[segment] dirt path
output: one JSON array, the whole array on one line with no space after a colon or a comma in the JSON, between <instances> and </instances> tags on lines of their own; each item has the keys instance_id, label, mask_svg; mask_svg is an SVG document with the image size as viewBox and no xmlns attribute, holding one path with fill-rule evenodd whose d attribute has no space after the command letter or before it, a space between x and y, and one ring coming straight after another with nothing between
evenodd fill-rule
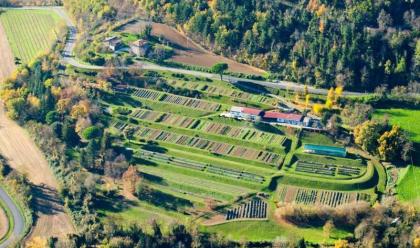
<instances>
[{"instance_id":1,"label":"dirt path","mask_svg":"<svg viewBox=\"0 0 420 248\"><path fill-rule=\"evenodd\" d=\"M3 27L1 23L0 24L0 82L1 82L5 79L11 75L11 74L16 68L14 61L14 57L10 47Z\"/></svg>"},{"instance_id":2,"label":"dirt path","mask_svg":"<svg viewBox=\"0 0 420 248\"><path fill-rule=\"evenodd\" d=\"M164 39L175 45L175 56L171 57L173 61L186 64L205 67L210 67L216 63L224 62L229 64L230 71L240 73L259 75L263 75L264 71L255 67L237 62L222 56L215 55L200 46L175 29L167 25L159 23L152 23L152 35L158 37L164 37ZM137 33L144 28L147 23L144 21L138 21L127 25L123 29L123 31Z\"/></svg>"},{"instance_id":3,"label":"dirt path","mask_svg":"<svg viewBox=\"0 0 420 248\"><path fill-rule=\"evenodd\" d=\"M0 239L2 239L6 234L8 230L8 225L9 225L7 216L6 215L3 209L3 208L0 207Z\"/></svg>"},{"instance_id":4,"label":"dirt path","mask_svg":"<svg viewBox=\"0 0 420 248\"><path fill-rule=\"evenodd\" d=\"M70 219L64 211L63 204L57 192L58 184L48 165L46 160L42 153L32 140L24 129L6 117L2 104L0 104L0 152L8 161L11 167L23 174L25 174L34 185L35 190L33 195L35 202L35 210L37 217L36 222L31 234L31 237L39 236L43 237L56 236L62 236L75 231Z\"/></svg>"}]
</instances>

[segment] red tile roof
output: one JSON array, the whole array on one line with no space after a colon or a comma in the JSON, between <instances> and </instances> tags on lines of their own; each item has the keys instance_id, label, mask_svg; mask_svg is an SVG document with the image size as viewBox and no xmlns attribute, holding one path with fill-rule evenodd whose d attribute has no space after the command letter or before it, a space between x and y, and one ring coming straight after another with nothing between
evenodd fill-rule
<instances>
[{"instance_id":1,"label":"red tile roof","mask_svg":"<svg viewBox=\"0 0 420 248\"><path fill-rule=\"evenodd\" d=\"M294 114L289 114L277 112L270 111L265 113L263 117L265 118L272 119L281 119L297 121L301 121L303 117L302 115Z\"/></svg>"},{"instance_id":2,"label":"red tile roof","mask_svg":"<svg viewBox=\"0 0 420 248\"><path fill-rule=\"evenodd\" d=\"M242 110L242 113L252 115L257 115L257 116L261 114L262 111L258 109L248 108L244 107Z\"/></svg>"}]
</instances>

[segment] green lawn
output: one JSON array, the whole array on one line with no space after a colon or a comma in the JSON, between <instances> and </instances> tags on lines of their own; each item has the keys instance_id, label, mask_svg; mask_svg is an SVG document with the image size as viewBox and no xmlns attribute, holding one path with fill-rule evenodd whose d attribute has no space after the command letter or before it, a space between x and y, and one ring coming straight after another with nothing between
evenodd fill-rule
<instances>
[{"instance_id":1,"label":"green lawn","mask_svg":"<svg viewBox=\"0 0 420 248\"><path fill-rule=\"evenodd\" d=\"M420 110L404 109L398 109L395 108L391 109L379 109L374 112L374 117L380 118L387 115L389 119L392 124L396 124L400 126L409 133L411 139L414 142L420 143L420 126L418 122L420 119Z\"/></svg>"},{"instance_id":2,"label":"green lawn","mask_svg":"<svg viewBox=\"0 0 420 248\"><path fill-rule=\"evenodd\" d=\"M49 49L57 38L59 23L60 25L60 17L55 12L48 10L17 10L6 10L4 13L0 14L0 21L4 28L13 53L15 57L19 58L21 63L28 63L39 54L44 52Z\"/></svg>"},{"instance_id":3,"label":"green lawn","mask_svg":"<svg viewBox=\"0 0 420 248\"><path fill-rule=\"evenodd\" d=\"M417 163L420 163L419 153L420 145L420 126L418 122L420 119L420 110L391 108L393 109L380 109L375 112L374 117L379 118L387 116L392 124L396 124L400 126L407 131L409 135L411 140L415 143L415 148L418 151L413 153L414 157L413 159L417 166L410 166L401 172L399 176L399 181L397 187L397 191L399 195L399 199L406 201L415 201L420 199L420 168Z\"/></svg>"},{"instance_id":4,"label":"green lawn","mask_svg":"<svg viewBox=\"0 0 420 248\"><path fill-rule=\"evenodd\" d=\"M273 221L240 221L236 222L232 222L203 228L209 232L225 233L228 238L239 241L243 240L256 241L262 241L273 240L279 237L284 237L292 240L304 237L306 241L320 243L322 243L326 241L324 237L322 228L316 228L312 227L306 228L300 228L293 226L283 226L278 224ZM327 242L332 243L335 239L344 238L352 235L351 233L339 230L334 230Z\"/></svg>"},{"instance_id":5,"label":"green lawn","mask_svg":"<svg viewBox=\"0 0 420 248\"><path fill-rule=\"evenodd\" d=\"M408 167L400 173L401 178L397 186L397 190L399 198L400 199L406 201L413 201L420 200L420 167L418 166L413 166L411 165Z\"/></svg>"}]
</instances>

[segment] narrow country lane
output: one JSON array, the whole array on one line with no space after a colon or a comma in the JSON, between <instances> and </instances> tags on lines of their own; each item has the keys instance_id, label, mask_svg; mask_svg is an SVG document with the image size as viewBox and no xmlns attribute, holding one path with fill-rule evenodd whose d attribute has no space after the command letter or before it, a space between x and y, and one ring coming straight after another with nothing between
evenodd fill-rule
<instances>
[{"instance_id":1,"label":"narrow country lane","mask_svg":"<svg viewBox=\"0 0 420 248\"><path fill-rule=\"evenodd\" d=\"M1 188L0 189L0 201L2 201L6 207L10 210L14 224L13 229L11 234L4 242L0 243L0 248L6 248L8 247L20 238L24 233L24 229L25 223L24 218L18 207L7 193Z\"/></svg>"}]
</instances>

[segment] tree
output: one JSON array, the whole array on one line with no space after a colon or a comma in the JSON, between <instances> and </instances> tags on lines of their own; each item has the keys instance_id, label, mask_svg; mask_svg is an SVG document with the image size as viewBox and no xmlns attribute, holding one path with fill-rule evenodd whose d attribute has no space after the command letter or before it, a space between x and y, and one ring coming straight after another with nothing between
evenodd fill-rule
<instances>
[{"instance_id":1,"label":"tree","mask_svg":"<svg viewBox=\"0 0 420 248\"><path fill-rule=\"evenodd\" d=\"M400 160L403 156L402 155L405 144L410 143L407 136L399 126L393 125L391 131L385 131L381 136L378 141L379 142L378 153L381 159L388 161Z\"/></svg>"},{"instance_id":2,"label":"tree","mask_svg":"<svg viewBox=\"0 0 420 248\"><path fill-rule=\"evenodd\" d=\"M135 193L137 183L139 182L140 178L139 174L136 167L134 166L129 166L122 176L122 177L124 184L124 188L129 192L132 194Z\"/></svg>"},{"instance_id":3,"label":"tree","mask_svg":"<svg viewBox=\"0 0 420 248\"><path fill-rule=\"evenodd\" d=\"M339 239L341 240L336 241L334 247L337 248L348 248L349 246L348 242L347 240L343 240Z\"/></svg>"},{"instance_id":4,"label":"tree","mask_svg":"<svg viewBox=\"0 0 420 248\"><path fill-rule=\"evenodd\" d=\"M220 75L221 80L223 80L223 74L228 70L229 66L227 63L216 63L218 64L214 64L211 68L211 70L212 72Z\"/></svg>"},{"instance_id":5,"label":"tree","mask_svg":"<svg viewBox=\"0 0 420 248\"><path fill-rule=\"evenodd\" d=\"M133 139L136 132L136 129L132 126L128 126L124 128L123 132L124 136L129 142Z\"/></svg>"},{"instance_id":6,"label":"tree","mask_svg":"<svg viewBox=\"0 0 420 248\"><path fill-rule=\"evenodd\" d=\"M91 126L87 128L82 132L82 137L87 140L95 139L100 137L102 132L101 133L101 129L96 126Z\"/></svg>"},{"instance_id":7,"label":"tree","mask_svg":"<svg viewBox=\"0 0 420 248\"><path fill-rule=\"evenodd\" d=\"M379 145L378 141L382 134L389 129L387 122L382 122L375 120L371 121L367 121L355 127L354 131L355 143L361 146L364 150L369 152L373 154L377 154L377 149Z\"/></svg>"},{"instance_id":8,"label":"tree","mask_svg":"<svg viewBox=\"0 0 420 248\"><path fill-rule=\"evenodd\" d=\"M329 220L324 224L323 229L323 233L325 240L328 240L330 238L332 230L334 229L334 225L333 221Z\"/></svg>"},{"instance_id":9,"label":"tree","mask_svg":"<svg viewBox=\"0 0 420 248\"><path fill-rule=\"evenodd\" d=\"M374 110L373 110L372 106L366 104L358 103L354 103L356 104L346 105L344 108L341 112L342 117L345 124L350 126L351 127L357 126L358 125L370 119L372 115Z\"/></svg>"}]
</instances>

